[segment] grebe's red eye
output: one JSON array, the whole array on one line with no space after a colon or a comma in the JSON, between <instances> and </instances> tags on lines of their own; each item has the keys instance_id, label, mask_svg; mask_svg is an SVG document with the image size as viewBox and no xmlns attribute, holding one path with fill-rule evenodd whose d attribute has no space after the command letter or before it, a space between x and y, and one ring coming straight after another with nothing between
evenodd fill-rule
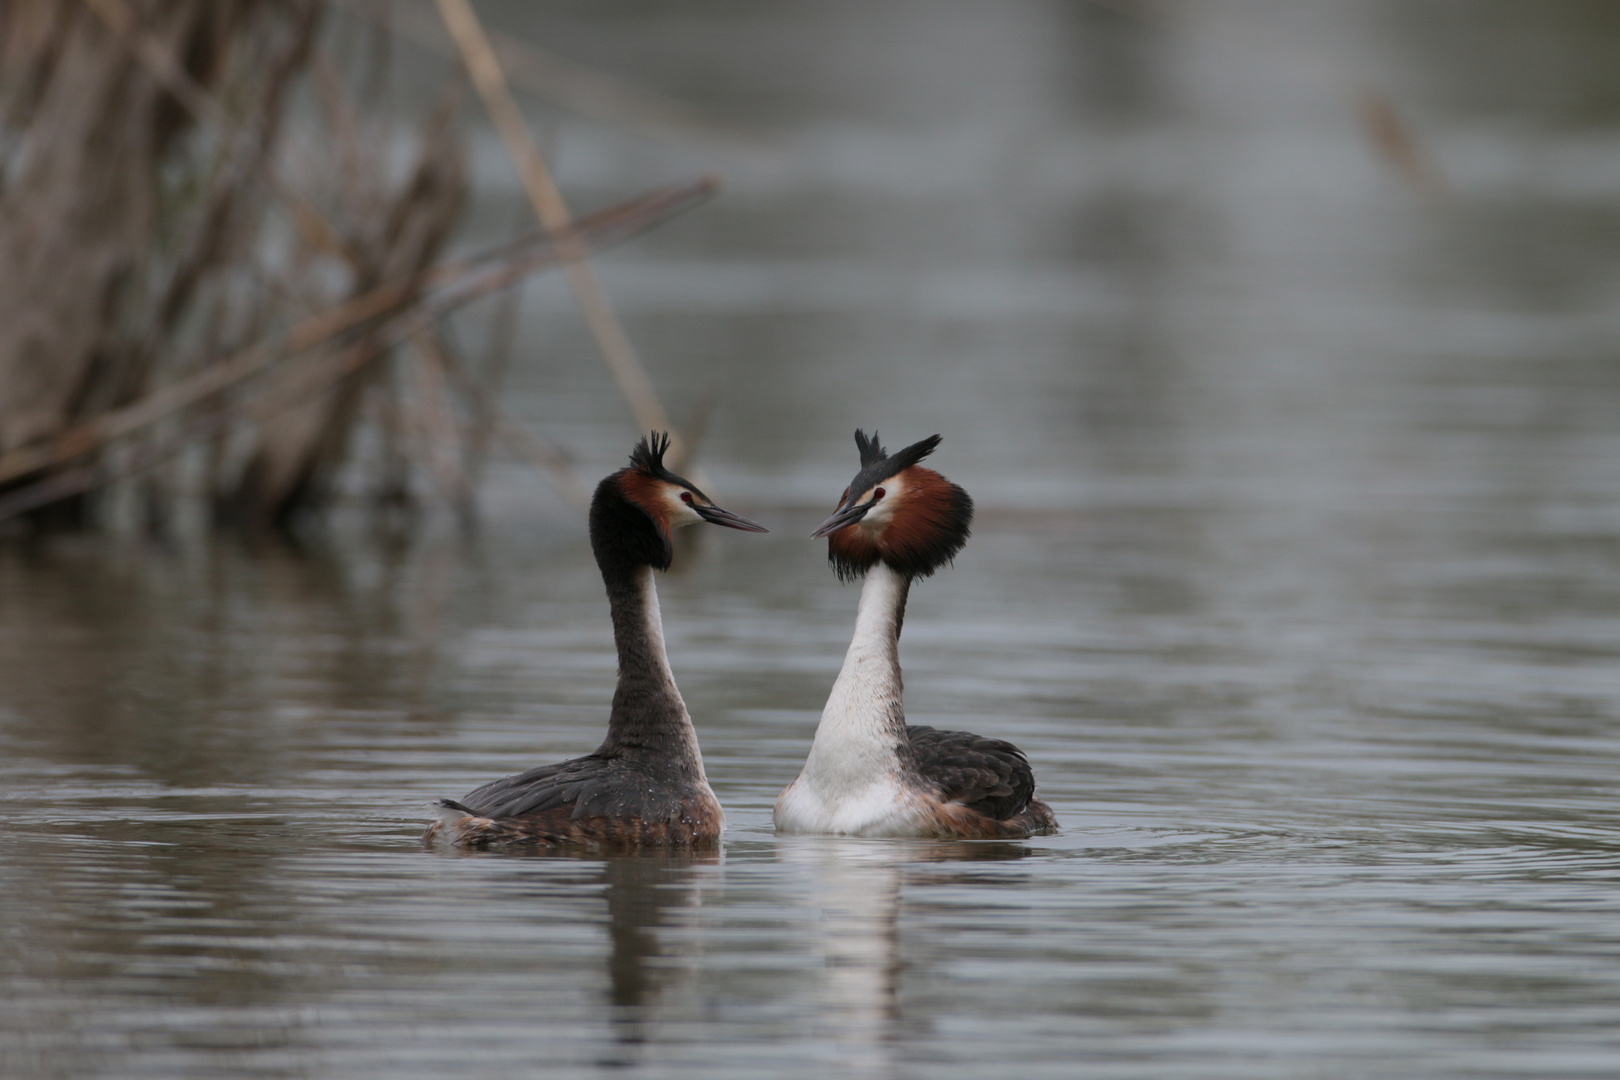
<instances>
[{"instance_id":1,"label":"grebe's red eye","mask_svg":"<svg viewBox=\"0 0 1620 1080\"><path fill-rule=\"evenodd\" d=\"M874 503L882 499L886 493L884 488L880 487L875 489L872 500Z\"/></svg>"},{"instance_id":2,"label":"grebe's red eye","mask_svg":"<svg viewBox=\"0 0 1620 1080\"><path fill-rule=\"evenodd\" d=\"M680 496L681 501L689 505L693 503L693 495L689 492L683 491Z\"/></svg>"}]
</instances>

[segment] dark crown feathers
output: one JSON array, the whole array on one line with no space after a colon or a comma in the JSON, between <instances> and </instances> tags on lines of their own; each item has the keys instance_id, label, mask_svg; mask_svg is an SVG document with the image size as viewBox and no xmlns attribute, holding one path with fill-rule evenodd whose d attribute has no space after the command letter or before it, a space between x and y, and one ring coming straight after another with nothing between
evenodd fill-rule
<instances>
[{"instance_id":1,"label":"dark crown feathers","mask_svg":"<svg viewBox=\"0 0 1620 1080\"><path fill-rule=\"evenodd\" d=\"M637 441L630 455L630 465L636 471L653 476L662 476L667 472L663 460L671 442L671 436L666 432L655 431Z\"/></svg>"},{"instance_id":2,"label":"dark crown feathers","mask_svg":"<svg viewBox=\"0 0 1620 1080\"><path fill-rule=\"evenodd\" d=\"M916 464L932 453L942 439L938 433L889 455L882 448L876 429L869 438L858 428L854 436L860 456L862 469L851 486L851 494L858 494L865 489Z\"/></svg>"}]
</instances>

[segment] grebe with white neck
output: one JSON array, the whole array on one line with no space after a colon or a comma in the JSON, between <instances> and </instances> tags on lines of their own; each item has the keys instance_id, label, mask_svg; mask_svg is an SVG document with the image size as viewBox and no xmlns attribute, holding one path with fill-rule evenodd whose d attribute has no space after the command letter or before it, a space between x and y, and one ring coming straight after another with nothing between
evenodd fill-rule
<instances>
[{"instance_id":1,"label":"grebe with white neck","mask_svg":"<svg viewBox=\"0 0 1620 1080\"><path fill-rule=\"evenodd\" d=\"M592 499L589 521L591 546L606 586L620 667L605 740L594 753L485 784L460 800L439 800L440 820L430 824L424 839L472 849L514 844L612 846L697 846L715 844L724 828L724 814L708 782L692 721L675 683L667 660L653 570L667 570L673 557L673 528L705 522L750 532L768 531L756 523L717 507L696 486L663 467L669 436L656 433L636 444L628 466L601 480Z\"/></svg>"},{"instance_id":2,"label":"grebe with white neck","mask_svg":"<svg viewBox=\"0 0 1620 1080\"><path fill-rule=\"evenodd\" d=\"M937 434L889 455L877 440L855 432L862 465L831 516L811 535L829 539L829 560L841 581L864 578L853 639L827 702L802 772L776 800L774 818L778 831L875 837L1020 838L1056 831L1056 821L1047 805L1034 797L1034 776L1023 753L1009 742L906 724L898 645L910 585L951 561L968 539L974 503L963 489L919 464L941 441Z\"/></svg>"}]
</instances>

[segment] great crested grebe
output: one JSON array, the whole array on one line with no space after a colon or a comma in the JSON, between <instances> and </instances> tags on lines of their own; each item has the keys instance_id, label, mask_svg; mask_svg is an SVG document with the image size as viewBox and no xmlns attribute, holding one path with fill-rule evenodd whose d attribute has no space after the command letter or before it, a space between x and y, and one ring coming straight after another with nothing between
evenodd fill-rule
<instances>
[{"instance_id":1,"label":"great crested grebe","mask_svg":"<svg viewBox=\"0 0 1620 1080\"><path fill-rule=\"evenodd\" d=\"M423 839L474 848L508 844L689 846L714 843L724 827L724 814L707 780L694 728L669 667L652 570L668 570L673 554L672 529L702 521L750 532L769 531L754 522L715 506L696 486L663 467L669 436L657 433L636 443L629 464L599 482L589 513L590 542L607 590L620 669L606 739L594 753L488 783L459 800L439 800L440 820L430 825Z\"/></svg>"},{"instance_id":2,"label":"great crested grebe","mask_svg":"<svg viewBox=\"0 0 1620 1080\"><path fill-rule=\"evenodd\" d=\"M919 464L941 441L936 434L889 456L877 440L855 431L862 466L829 518L811 534L829 540L829 560L841 581L864 577L853 639L825 707L803 770L778 798L773 816L778 831L880 837L1021 838L1056 830L1051 809L1034 797L1034 778L1024 754L1008 742L905 724L898 642L911 580L931 574L959 553L969 535L974 503L963 489Z\"/></svg>"}]
</instances>

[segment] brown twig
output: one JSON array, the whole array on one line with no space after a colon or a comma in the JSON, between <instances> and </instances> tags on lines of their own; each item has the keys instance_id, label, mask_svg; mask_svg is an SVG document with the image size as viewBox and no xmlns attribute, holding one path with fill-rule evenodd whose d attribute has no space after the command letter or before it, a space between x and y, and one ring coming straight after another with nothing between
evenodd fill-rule
<instances>
[{"instance_id":1,"label":"brown twig","mask_svg":"<svg viewBox=\"0 0 1620 1080\"><path fill-rule=\"evenodd\" d=\"M550 248L545 259L532 255L513 258L505 264L488 269L454 290L448 290L414 306L409 313L345 348L313 358L272 387L239 407L215 410L184 425L170 438L133 448L119 467L103 461L65 471L0 497L0 521L152 468L193 442L249 421L259 423L350 375L459 308L509 285L545 266L555 265L578 248L577 240L567 246Z\"/></svg>"},{"instance_id":2,"label":"brown twig","mask_svg":"<svg viewBox=\"0 0 1620 1080\"><path fill-rule=\"evenodd\" d=\"M490 441L495 433L495 416L483 403L495 401L500 393L513 355L521 290L513 288L494 302L490 320L489 343L476 381L482 393L473 399L474 424L468 440L466 464L470 482L476 485L487 457Z\"/></svg>"},{"instance_id":3,"label":"brown twig","mask_svg":"<svg viewBox=\"0 0 1620 1080\"><path fill-rule=\"evenodd\" d=\"M537 253L512 258L417 304L409 313L346 348L314 358L275 386L238 408L217 410L184 426L171 438L132 449L120 469L102 462L67 471L0 497L0 521L149 469L192 442L246 422L261 422L349 375L461 307L508 286L538 270L559 263L579 251L580 231L570 232L568 244L557 243ZM712 185L701 185L706 195Z\"/></svg>"},{"instance_id":4,"label":"brown twig","mask_svg":"<svg viewBox=\"0 0 1620 1080\"><path fill-rule=\"evenodd\" d=\"M458 47L475 86L522 179L528 197L541 224L552 232L568 229L571 214L511 94L504 72L481 23L468 0L436 0L441 16ZM570 283L582 312L615 381L630 406L641 430L668 430L671 439L670 462L677 467L685 449L600 284L582 251L566 265Z\"/></svg>"},{"instance_id":5,"label":"brown twig","mask_svg":"<svg viewBox=\"0 0 1620 1080\"><path fill-rule=\"evenodd\" d=\"M600 247L623 240L708 197L716 187L712 179L707 178L658 190L581 219L565 235L538 233L459 261L444 264L424 276L395 280L300 322L289 330L226 357L123 408L102 415L47 440L0 455L0 484L37 471L60 465L240 383L289 354L300 353L355 328L396 312L412 295L426 289L459 290L473 299L533 272L575 256L581 247ZM509 262L490 271L487 264L503 256Z\"/></svg>"}]
</instances>

